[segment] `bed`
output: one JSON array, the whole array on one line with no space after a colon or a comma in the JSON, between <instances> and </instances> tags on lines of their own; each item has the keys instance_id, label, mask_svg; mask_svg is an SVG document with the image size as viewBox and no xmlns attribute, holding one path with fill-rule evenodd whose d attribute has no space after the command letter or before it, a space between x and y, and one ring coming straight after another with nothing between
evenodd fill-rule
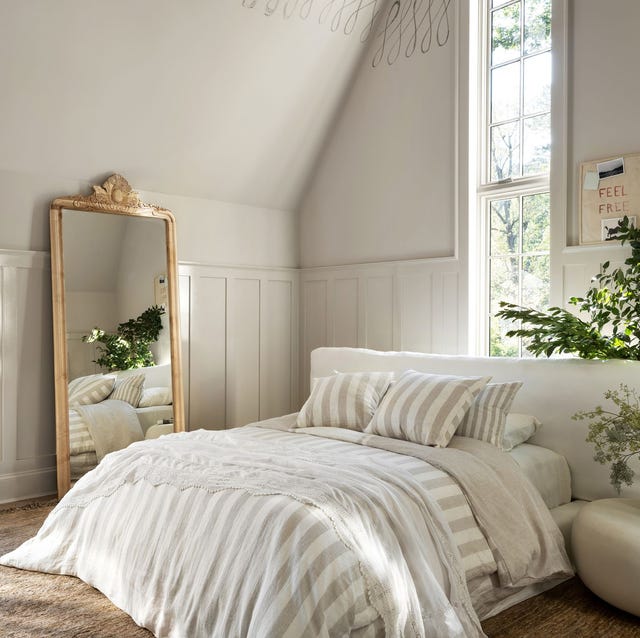
<instances>
[{"instance_id":1,"label":"bed","mask_svg":"<svg viewBox=\"0 0 640 638\"><path fill-rule=\"evenodd\" d=\"M158 424L169 424L173 418L170 365L160 365L107 374L94 374L73 379L69 384L69 434L71 479L76 480L97 466L106 454L126 447L134 442L157 436L158 432L167 433L167 427L159 429Z\"/></svg>"},{"instance_id":2,"label":"bed","mask_svg":"<svg viewBox=\"0 0 640 638\"><path fill-rule=\"evenodd\" d=\"M117 605L158 636L483 636L479 621L572 575L561 533L549 510L571 507L567 461L557 452L523 451L522 444L507 453L488 442L456 434L441 447L336 425L308 425L295 414L227 431L182 433L134 444L110 455L75 485L48 517L38 535L0 560L3 565L78 576L107 595ZM551 368L466 358L437 357L334 348L312 353L312 378L323 379L339 374L416 369L449 374L489 374L504 380L522 379L525 383L512 406L525 414L541 403L527 388L538 389ZM357 417L357 411L345 416L347 422ZM540 438L547 424L531 440Z\"/></svg>"}]
</instances>

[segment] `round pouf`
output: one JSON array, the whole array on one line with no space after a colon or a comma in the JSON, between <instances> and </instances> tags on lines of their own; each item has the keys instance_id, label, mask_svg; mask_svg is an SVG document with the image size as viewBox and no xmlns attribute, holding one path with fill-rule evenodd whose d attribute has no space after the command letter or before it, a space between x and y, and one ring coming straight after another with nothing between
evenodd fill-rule
<instances>
[{"instance_id":1,"label":"round pouf","mask_svg":"<svg viewBox=\"0 0 640 638\"><path fill-rule=\"evenodd\" d=\"M587 587L594 593L614 606L631 613L640 616L640 499L613 498L594 501L581 508L573 524L572 531L572 544L575 564L578 574Z\"/></svg>"}]
</instances>

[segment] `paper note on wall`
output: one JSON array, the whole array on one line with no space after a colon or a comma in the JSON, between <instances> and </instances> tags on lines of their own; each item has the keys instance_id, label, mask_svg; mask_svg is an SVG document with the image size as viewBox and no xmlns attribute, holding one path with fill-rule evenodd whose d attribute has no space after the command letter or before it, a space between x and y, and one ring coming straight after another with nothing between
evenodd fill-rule
<instances>
[{"instance_id":1,"label":"paper note on wall","mask_svg":"<svg viewBox=\"0 0 640 638\"><path fill-rule=\"evenodd\" d=\"M165 274L159 275L154 278L154 284L155 304L165 309L165 311L168 306L168 291L167 278Z\"/></svg>"},{"instance_id":2,"label":"paper note on wall","mask_svg":"<svg viewBox=\"0 0 640 638\"><path fill-rule=\"evenodd\" d=\"M597 190L599 185L599 176L597 172L586 172L584 179L584 184L583 186L584 190Z\"/></svg>"}]
</instances>

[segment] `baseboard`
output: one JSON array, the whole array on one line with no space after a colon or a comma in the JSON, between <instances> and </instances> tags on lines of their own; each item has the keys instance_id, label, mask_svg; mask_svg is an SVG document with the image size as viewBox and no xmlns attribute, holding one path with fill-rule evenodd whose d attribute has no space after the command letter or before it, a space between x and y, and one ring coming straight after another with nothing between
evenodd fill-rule
<instances>
[{"instance_id":1,"label":"baseboard","mask_svg":"<svg viewBox=\"0 0 640 638\"><path fill-rule=\"evenodd\" d=\"M0 475L0 503L7 503L46 496L57 492L56 481L56 466L39 469Z\"/></svg>"}]
</instances>

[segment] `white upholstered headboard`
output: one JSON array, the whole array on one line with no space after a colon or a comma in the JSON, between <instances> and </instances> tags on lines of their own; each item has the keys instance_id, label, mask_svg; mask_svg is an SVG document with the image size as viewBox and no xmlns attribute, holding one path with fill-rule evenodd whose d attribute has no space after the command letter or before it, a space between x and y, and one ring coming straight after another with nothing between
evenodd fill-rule
<instances>
[{"instance_id":1,"label":"white upholstered headboard","mask_svg":"<svg viewBox=\"0 0 640 638\"><path fill-rule=\"evenodd\" d=\"M401 371L411 369L427 372L468 376L491 375L494 383L521 379L524 383L513 404L512 411L533 414L544 424L531 442L547 447L565 456L571 469L573 498L589 500L617 495L609 483L609 468L593 461L593 446L585 442L588 424L584 421L572 421L571 416L579 410L587 410L605 403L602 393L623 383L636 387L640 386L640 361L588 361L577 359L521 359L440 355L400 352L388 352L351 348L318 348L311 353L311 378L325 376L334 372L375 371ZM640 498L640 463L636 462L632 465L636 473L636 483L630 488L623 487L622 496Z\"/></svg>"}]
</instances>

